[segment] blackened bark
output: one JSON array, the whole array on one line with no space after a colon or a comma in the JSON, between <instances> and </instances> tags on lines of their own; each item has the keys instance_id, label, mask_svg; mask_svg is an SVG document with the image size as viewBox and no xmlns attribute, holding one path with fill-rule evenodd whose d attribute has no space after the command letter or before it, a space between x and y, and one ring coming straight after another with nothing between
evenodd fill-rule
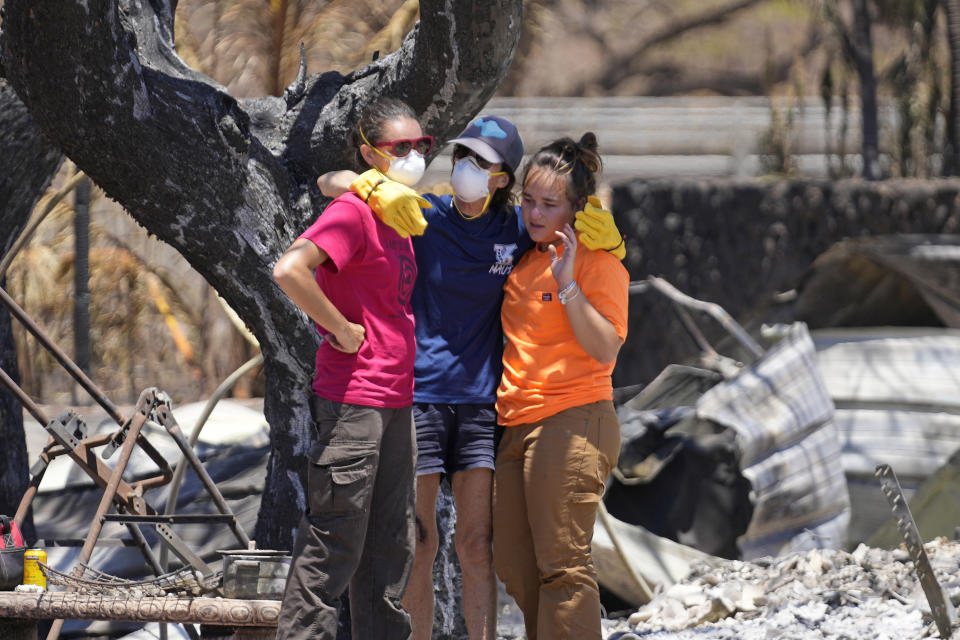
<instances>
[{"instance_id":1,"label":"blackened bark","mask_svg":"<svg viewBox=\"0 0 960 640\"><path fill-rule=\"evenodd\" d=\"M0 240L0 255L5 254L26 225L31 211L52 179L62 161L62 154L47 142L31 118L26 108L4 78L0 77L0 154L0 226L3 230ZM27 486L29 463L27 456L21 406L14 396L0 386L0 440L3 444L4 455L0 457L0 513L13 515ZM19 384L20 377L13 338L11 318L5 308L0 308L0 367ZM31 540L34 536L32 517L29 513L24 523L24 532Z\"/></svg>"},{"instance_id":2,"label":"blackened bark","mask_svg":"<svg viewBox=\"0 0 960 640\"><path fill-rule=\"evenodd\" d=\"M308 439L309 412L306 401L317 341L313 327L271 280L272 267L279 255L316 216L322 202L314 181L318 174L340 167L346 137L364 107L383 94L406 100L420 115L423 127L442 141L457 133L485 104L506 72L517 45L522 1L421 2L421 20L399 50L346 76L333 72L308 77L303 86L284 95L238 102L220 85L186 66L172 51L174 0L6 0L0 56L9 78L40 128L92 179L152 233L179 250L245 320L258 339L266 357L266 417L271 426L272 454L255 538L261 548L288 549L304 501L302 483Z\"/></svg>"}]
</instances>

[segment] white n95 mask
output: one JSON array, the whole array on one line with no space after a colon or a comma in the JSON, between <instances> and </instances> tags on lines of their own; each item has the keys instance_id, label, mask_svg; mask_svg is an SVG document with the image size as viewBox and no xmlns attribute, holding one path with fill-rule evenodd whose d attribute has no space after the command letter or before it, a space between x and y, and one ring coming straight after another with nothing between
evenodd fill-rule
<instances>
[{"instance_id":1,"label":"white n95 mask","mask_svg":"<svg viewBox=\"0 0 960 640\"><path fill-rule=\"evenodd\" d=\"M392 156L389 168L385 173L386 177L410 187L414 186L423 177L425 170L425 159L418 151L410 151L407 155L397 158Z\"/></svg>"},{"instance_id":2,"label":"white n95 mask","mask_svg":"<svg viewBox=\"0 0 960 640\"><path fill-rule=\"evenodd\" d=\"M480 168L473 157L466 157L457 161L454 166L451 177L451 183L456 197L466 203L474 202L485 198L489 192L489 179L491 175L488 171Z\"/></svg>"}]
</instances>

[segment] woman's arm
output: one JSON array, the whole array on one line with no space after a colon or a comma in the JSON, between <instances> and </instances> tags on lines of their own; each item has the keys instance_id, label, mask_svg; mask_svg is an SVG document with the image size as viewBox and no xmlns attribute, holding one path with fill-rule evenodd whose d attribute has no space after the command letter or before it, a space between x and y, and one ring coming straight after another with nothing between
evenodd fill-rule
<instances>
[{"instance_id":1,"label":"woman's arm","mask_svg":"<svg viewBox=\"0 0 960 640\"><path fill-rule=\"evenodd\" d=\"M325 337L334 348L347 353L356 353L365 337L365 330L363 326L349 322L330 301L315 280L314 270L328 259L328 255L311 241L302 238L295 241L280 258L274 267L273 274L275 280L292 301L320 326L332 333Z\"/></svg>"},{"instance_id":2,"label":"woman's arm","mask_svg":"<svg viewBox=\"0 0 960 640\"><path fill-rule=\"evenodd\" d=\"M349 170L341 170L328 172L319 176L316 183L325 197L335 198L349 191L351 183L358 177L358 174Z\"/></svg>"},{"instance_id":3,"label":"woman's arm","mask_svg":"<svg viewBox=\"0 0 960 640\"><path fill-rule=\"evenodd\" d=\"M598 312L589 301L584 294L580 293L565 305L568 318L577 341L587 354L602 364L608 364L614 362L623 343L613 324Z\"/></svg>"},{"instance_id":4,"label":"woman's arm","mask_svg":"<svg viewBox=\"0 0 960 640\"><path fill-rule=\"evenodd\" d=\"M564 304L571 327L578 343L588 355L604 365L614 362L623 343L613 324L597 311L584 294L580 292L574 280L574 263L577 245L576 234L568 223L562 232L556 232L563 238L564 250L563 258L559 258L556 249L551 245L549 249L552 261L552 272L558 285L558 291L564 294L560 299Z\"/></svg>"}]
</instances>

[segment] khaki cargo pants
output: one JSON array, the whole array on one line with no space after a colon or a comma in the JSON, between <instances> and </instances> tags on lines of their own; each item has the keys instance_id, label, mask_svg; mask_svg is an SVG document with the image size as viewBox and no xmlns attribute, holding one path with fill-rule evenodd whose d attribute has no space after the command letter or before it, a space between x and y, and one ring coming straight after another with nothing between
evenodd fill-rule
<instances>
[{"instance_id":1,"label":"khaki cargo pants","mask_svg":"<svg viewBox=\"0 0 960 640\"><path fill-rule=\"evenodd\" d=\"M527 640L601 640L601 605L590 549L595 519L607 476L617 460L620 445L619 426L612 402L603 401L569 409L536 423L505 428L496 459L493 528L495 571L523 613Z\"/></svg>"},{"instance_id":2,"label":"khaki cargo pants","mask_svg":"<svg viewBox=\"0 0 960 640\"><path fill-rule=\"evenodd\" d=\"M276 638L286 640L336 640L340 597L348 585L353 639L406 640L411 636L410 618L400 604L411 570L415 540L415 436L411 408L383 409L334 402L314 397L312 407L318 439L310 450L307 489L308 511L301 520L294 546L294 556L283 599Z\"/></svg>"}]
</instances>

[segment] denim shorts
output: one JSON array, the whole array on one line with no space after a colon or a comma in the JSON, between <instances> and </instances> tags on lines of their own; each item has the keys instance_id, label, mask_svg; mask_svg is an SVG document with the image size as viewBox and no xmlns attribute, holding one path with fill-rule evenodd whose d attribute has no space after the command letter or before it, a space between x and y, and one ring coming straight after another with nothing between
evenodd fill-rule
<instances>
[{"instance_id":1,"label":"denim shorts","mask_svg":"<svg viewBox=\"0 0 960 640\"><path fill-rule=\"evenodd\" d=\"M496 424L496 412L492 404L448 404L414 403L413 411L417 440L417 476L438 473L450 475L463 471L476 468L494 469L496 451L494 439Z\"/></svg>"}]
</instances>

